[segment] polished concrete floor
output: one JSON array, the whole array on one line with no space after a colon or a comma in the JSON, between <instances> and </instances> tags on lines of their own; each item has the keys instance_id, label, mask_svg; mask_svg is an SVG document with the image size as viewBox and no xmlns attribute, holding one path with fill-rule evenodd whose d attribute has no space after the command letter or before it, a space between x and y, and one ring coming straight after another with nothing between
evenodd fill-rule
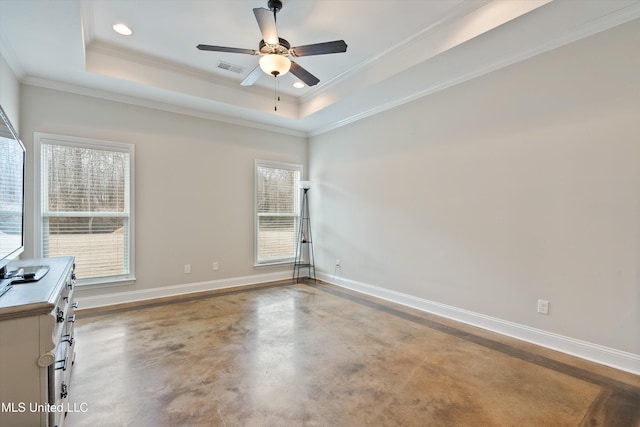
<instances>
[{"instance_id":1,"label":"polished concrete floor","mask_svg":"<svg viewBox=\"0 0 640 427\"><path fill-rule=\"evenodd\" d=\"M65 427L88 426L614 426L640 426L640 377L468 326L324 284L312 283L280 283L80 313L76 322L77 352L70 397L81 411L67 414Z\"/></svg>"}]
</instances>

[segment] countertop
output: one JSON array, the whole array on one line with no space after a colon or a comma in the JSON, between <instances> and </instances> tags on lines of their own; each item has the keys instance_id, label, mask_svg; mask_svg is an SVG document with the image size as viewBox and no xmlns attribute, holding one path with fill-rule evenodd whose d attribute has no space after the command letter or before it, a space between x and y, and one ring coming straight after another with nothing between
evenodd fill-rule
<instances>
[{"instance_id":1,"label":"countertop","mask_svg":"<svg viewBox=\"0 0 640 427\"><path fill-rule=\"evenodd\" d=\"M38 281L18 284L13 284L11 289L0 297L0 321L8 319L35 315L48 314L54 309L57 298L66 280L68 272L73 268L74 257L58 257L54 258L20 260L11 263L11 268L28 267L36 265L49 267L47 274Z\"/></svg>"}]
</instances>

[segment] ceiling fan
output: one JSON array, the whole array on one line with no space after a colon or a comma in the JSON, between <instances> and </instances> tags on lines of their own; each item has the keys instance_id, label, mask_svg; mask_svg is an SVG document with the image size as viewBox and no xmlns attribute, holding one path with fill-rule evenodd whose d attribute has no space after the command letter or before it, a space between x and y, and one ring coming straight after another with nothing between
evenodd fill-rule
<instances>
[{"instance_id":1,"label":"ceiling fan","mask_svg":"<svg viewBox=\"0 0 640 427\"><path fill-rule=\"evenodd\" d=\"M259 65L240 83L244 86L251 86L260 76L262 71L275 77L284 75L289 71L308 86L315 86L320 80L295 62L288 58L346 52L347 44L342 40L292 47L288 41L278 36L276 25L276 13L282 9L282 0L268 0L269 9L261 8L254 8L253 11L263 38L259 43L258 50L198 44L197 48L201 50L254 55L260 55Z\"/></svg>"}]
</instances>

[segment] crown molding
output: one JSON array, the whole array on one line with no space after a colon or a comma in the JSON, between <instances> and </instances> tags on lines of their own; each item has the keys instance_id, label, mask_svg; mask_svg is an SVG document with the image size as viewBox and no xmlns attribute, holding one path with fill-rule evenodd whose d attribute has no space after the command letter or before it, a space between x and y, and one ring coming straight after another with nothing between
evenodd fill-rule
<instances>
[{"instance_id":1,"label":"crown molding","mask_svg":"<svg viewBox=\"0 0 640 427\"><path fill-rule=\"evenodd\" d=\"M357 78L364 70L379 66L385 62L392 62L391 55L399 51L404 50L419 51L425 39L435 30L449 24L454 21L463 17L468 14L489 4L493 0L481 0L476 3L463 3L459 5L453 10L419 32L403 40L387 49L381 51L376 55L344 71L326 82L322 85L311 90L300 97L300 102L303 103L310 101L317 96L346 81L353 78Z\"/></svg>"},{"instance_id":2,"label":"crown molding","mask_svg":"<svg viewBox=\"0 0 640 427\"><path fill-rule=\"evenodd\" d=\"M284 127L266 124L250 120L245 120L197 109L126 95L119 94L112 92L62 82L27 76L21 80L21 84L65 92L137 106L209 120L231 124L245 127L305 138L309 135L307 133Z\"/></svg>"},{"instance_id":3,"label":"crown molding","mask_svg":"<svg viewBox=\"0 0 640 427\"><path fill-rule=\"evenodd\" d=\"M541 54L561 47L576 41L634 20L640 18L640 1L602 17L585 23L569 30L557 37L511 55L505 56L468 72L433 84L409 94L375 106L313 130L308 133L310 138L339 128L416 100L481 76L519 62L523 61Z\"/></svg>"},{"instance_id":4,"label":"crown molding","mask_svg":"<svg viewBox=\"0 0 640 427\"><path fill-rule=\"evenodd\" d=\"M238 84L234 81L222 78L215 74L196 68L185 66L181 64L144 53L112 45L99 40L95 39L86 47L86 52L91 53L96 53L143 65L170 71L175 73L180 74L208 82L208 83L233 89L238 89ZM263 96L272 96L271 92L265 89L256 87L256 92Z\"/></svg>"}]
</instances>

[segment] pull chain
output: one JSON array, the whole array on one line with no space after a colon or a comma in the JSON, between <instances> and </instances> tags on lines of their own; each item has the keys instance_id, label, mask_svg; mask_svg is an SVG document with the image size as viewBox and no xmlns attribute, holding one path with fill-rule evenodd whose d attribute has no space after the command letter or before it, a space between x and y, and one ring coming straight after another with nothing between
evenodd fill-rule
<instances>
[{"instance_id":1,"label":"pull chain","mask_svg":"<svg viewBox=\"0 0 640 427\"><path fill-rule=\"evenodd\" d=\"M280 100L279 89L279 82L277 78L277 75L274 75L274 80L275 78L274 85L274 111L277 111L277 102L281 101Z\"/></svg>"}]
</instances>

